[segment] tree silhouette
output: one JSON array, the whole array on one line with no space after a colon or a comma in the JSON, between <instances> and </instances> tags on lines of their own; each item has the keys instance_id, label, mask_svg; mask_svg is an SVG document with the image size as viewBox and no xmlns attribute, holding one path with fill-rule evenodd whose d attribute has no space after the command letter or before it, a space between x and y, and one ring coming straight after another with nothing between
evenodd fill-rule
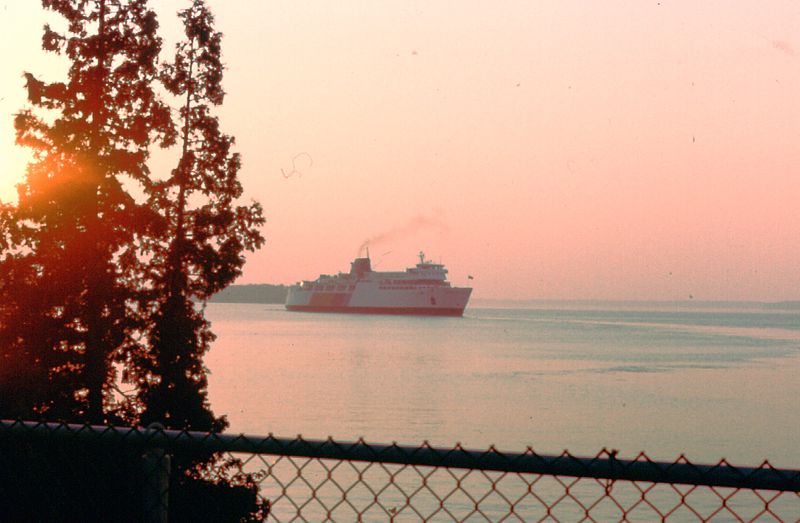
<instances>
[{"instance_id":1,"label":"tree silhouette","mask_svg":"<svg viewBox=\"0 0 800 523\"><path fill-rule=\"evenodd\" d=\"M207 373L202 360L214 338L203 312L206 299L230 284L241 272L244 251L257 249L264 241L258 230L264 221L260 205L239 206L235 202L243 192L237 175L241 164L239 154L232 152L233 138L221 132L218 120L212 113L212 108L223 103L221 48L221 33L214 31L212 15L203 0L193 0L191 7L177 13L184 25L186 39L177 45L174 61L163 68L161 80L168 92L183 101L179 112L180 152L178 164L167 179L149 186L149 205L162 221L163 234L151 237L148 244L150 288L149 300L141 309L149 311L146 333L147 351L134 367L137 377L142 423L160 422L168 428L222 431L227 425L225 417L214 417L207 397ZM257 487L249 476L234 472L241 469L241 462L201 452L172 456L179 488L172 500L171 515L190 515L193 521L209 517L208 497L217 508L224 499L233 504L231 512L257 521L266 515L267 508L256 501Z\"/></svg>"},{"instance_id":2,"label":"tree silhouette","mask_svg":"<svg viewBox=\"0 0 800 523\"><path fill-rule=\"evenodd\" d=\"M140 400L143 406L142 423L158 421L171 428L191 428L197 430L221 430L226 424L223 418L214 418L207 400L207 378L202 359L214 337L201 308L209 297L231 283L241 272L244 251L257 249L264 241L258 229L264 221L260 205L237 206L235 202L243 192L237 176L241 164L240 156L232 151L233 138L221 132L218 120L212 113L212 107L223 103L221 48L221 33L214 31L212 15L203 0L194 0L191 7L178 13L184 25L186 39L177 45L174 61L164 67L161 77L164 87L183 102L180 111L180 158L177 166L166 180L152 185L150 192L150 206L165 222L164 233L152 246L151 269L155 302L148 335L150 353L140 367L143 371L139 377Z\"/></svg>"},{"instance_id":3,"label":"tree silhouette","mask_svg":"<svg viewBox=\"0 0 800 523\"><path fill-rule=\"evenodd\" d=\"M168 108L160 102L153 89L161 41L156 34L157 19L144 1L85 0L80 2L43 0L43 6L65 17L68 29L62 34L45 25L42 49L68 57L70 64L67 81L47 83L25 72L30 107L16 115L17 143L32 149L35 157L18 189L18 204L7 211L2 223L7 241L0 264L0 322L0 339L3 363L21 369L30 381L28 402L17 402L16 408L49 418L103 422L114 407L112 388L116 378L113 362L136 346L132 334L136 326L129 301L136 292L135 238L148 233L157 221L148 207L137 203L126 188L129 184L149 185L148 148L155 137L166 143L176 139Z\"/></svg>"},{"instance_id":4,"label":"tree silhouette","mask_svg":"<svg viewBox=\"0 0 800 523\"><path fill-rule=\"evenodd\" d=\"M232 149L234 139L221 132L211 107L223 103L220 33L213 30L213 18L202 0L179 12L185 27L186 41L178 45L174 63L161 66L157 61L161 45L156 17L145 0L42 0L43 6L63 16L68 24L63 34L45 26L42 48L69 58L70 68L66 81L49 83L25 72L29 106L16 116L17 142L35 152L14 204L0 204L0 416L105 423L121 421L146 424L156 420L171 428L223 430L227 422L210 411L203 357L214 337L202 309L208 297L230 284L241 272L245 251L257 249L264 241L258 229L264 222L259 204L236 205L243 191L237 176L242 161ZM200 521L225 520L262 520L269 508L258 500L254 476L242 473L239 463L208 452L173 453L170 493L171 518ZM0 478L12 478L22 468L28 477L48 476L56 483L68 481L78 492L123 492L126 485L102 490L106 478L125 479L119 470L138 470L141 455L130 450L114 454L76 444L14 445L2 440L4 458ZM147 168L150 146L180 147L179 165L164 180L156 179ZM90 512L120 520L120 498L93 500ZM19 495L30 503L6 508L0 498L0 512L12 508L36 515L36 485L21 485ZM182 100L177 126L156 85ZM114 390L119 380L137 385L136 398L120 397ZM35 456L61 456L69 466L52 468ZM63 519L76 521L87 507L78 503Z\"/></svg>"}]
</instances>

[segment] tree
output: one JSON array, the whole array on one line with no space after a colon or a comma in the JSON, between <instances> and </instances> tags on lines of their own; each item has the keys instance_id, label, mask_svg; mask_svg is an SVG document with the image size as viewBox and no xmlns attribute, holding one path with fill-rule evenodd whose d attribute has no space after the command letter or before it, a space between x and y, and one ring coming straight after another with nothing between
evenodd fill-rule
<instances>
[{"instance_id":1,"label":"tree","mask_svg":"<svg viewBox=\"0 0 800 523\"><path fill-rule=\"evenodd\" d=\"M29 106L16 117L17 142L35 151L16 205L0 205L0 416L105 423L122 420L132 423L162 422L169 427L222 430L226 419L214 417L208 404L206 371L201 360L214 336L198 305L233 281L241 271L245 252L263 244L258 228L264 222L260 205L237 206L242 190L237 175L241 163L231 137L222 133L210 107L222 103L220 47L221 34L213 31L213 18L201 0L179 13L186 29L187 41L179 45L174 63L161 68L157 61L161 45L156 17L143 0L42 0L43 6L64 16L68 27L62 34L45 26L43 49L65 55L71 62L67 81L47 83L26 72ZM66 483L76 492L98 494L100 499L73 500L63 519L86 519L85 514L102 514L102 519L132 518L127 480L140 469L140 454L131 448L115 453L74 442L18 445L16 441L0 440L5 461L0 480L14 494L0 500L0 510L34 519L41 509L37 483L15 481L23 469L27 478L49 477L53 484ZM262 520L269 508L258 500L255 476L242 473L238 463L205 451L173 456L173 480L170 486L170 509L176 520ZM168 148L177 144L178 133L170 111L155 91L159 79L168 92L185 98L179 113L181 133L179 166L164 180L155 180L147 166L150 147L156 143ZM123 369L122 380L136 383L139 389L136 403L114 398L117 368ZM137 184L147 197L137 201L130 193L131 184Z\"/></svg>"},{"instance_id":2,"label":"tree","mask_svg":"<svg viewBox=\"0 0 800 523\"><path fill-rule=\"evenodd\" d=\"M224 418L215 418L207 401L207 379L202 360L214 338L202 309L209 297L232 283L241 272L245 251L258 249L264 241L258 229L264 222L260 205L256 203L245 206L235 204L243 192L237 175L241 165L240 155L231 150L235 140L221 131L217 117L212 114L212 108L223 103L221 48L221 33L215 31L213 17L203 0L194 0L191 7L178 13L184 25L186 39L177 45L174 62L165 65L161 77L166 90L183 101L180 110L180 157L177 166L166 180L151 186L149 205L165 222L164 235L156 238L151 248L150 271L153 282L153 312L147 333L150 353L142 364L139 379L140 400L143 407L142 422L158 421L173 429L220 430L226 426Z\"/></svg>"},{"instance_id":3,"label":"tree","mask_svg":"<svg viewBox=\"0 0 800 523\"><path fill-rule=\"evenodd\" d=\"M113 408L114 361L135 347L131 297L136 293L135 241L157 223L150 208L135 201L125 186L129 182L149 185L148 148L155 138L167 144L176 139L168 108L157 97L153 87L161 41L155 32L158 26L154 12L142 1L83 0L77 1L42 0L43 6L65 17L67 28L62 34L45 25L42 49L66 56L71 61L67 81L47 83L25 72L30 107L16 116L17 143L32 149L35 156L19 189L18 205L7 210L2 233L7 240L0 264L0 355L4 363L13 362L31 376L28 402L18 403L16 415L37 415L53 419L83 420L100 423Z\"/></svg>"},{"instance_id":4,"label":"tree","mask_svg":"<svg viewBox=\"0 0 800 523\"><path fill-rule=\"evenodd\" d=\"M237 175L241 164L240 155L231 150L235 140L222 132L212 108L223 103L221 48L221 33L215 31L213 17L203 0L193 0L192 6L177 13L183 23L186 39L177 45L174 61L163 68L161 80L168 92L183 101L179 111L180 155L176 167L166 179L149 187L149 203L153 212L161 217L163 234L151 238L147 246L151 292L142 309L149 311L146 331L147 351L134 367L137 377L142 425L158 421L168 428L221 431L228 426L225 418L214 416L208 401L206 369L202 360L214 338L203 312L207 299L233 282L240 273L245 260L242 253L260 247L264 241L259 230L264 221L260 204L236 205L243 191ZM216 455L200 452L172 456L176 485L180 485L171 499L171 514L191 515L191 520L204 520L221 507L243 519L255 521L267 516L268 506L256 501L257 485L251 475L241 473L241 462Z\"/></svg>"}]
</instances>

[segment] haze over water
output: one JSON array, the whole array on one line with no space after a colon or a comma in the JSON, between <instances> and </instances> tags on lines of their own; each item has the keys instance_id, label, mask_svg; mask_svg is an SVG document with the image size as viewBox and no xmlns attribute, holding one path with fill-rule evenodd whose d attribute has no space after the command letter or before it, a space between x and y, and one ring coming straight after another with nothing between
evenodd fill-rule
<instances>
[{"instance_id":1,"label":"haze over water","mask_svg":"<svg viewBox=\"0 0 800 523\"><path fill-rule=\"evenodd\" d=\"M227 414L234 432L324 438L331 435L340 440L353 440L361 436L371 442L430 443L449 447L457 442L478 449L494 444L504 450L522 450L529 445L541 453L560 453L564 448L577 455L594 455L603 447L618 449L622 457L634 458L641 450L654 459L673 460L683 452L692 460L713 463L723 457L738 465L756 465L766 458L779 467L800 467L800 449L796 446L800 417L797 401L800 394L800 325L796 311L702 308L640 306L539 304L529 309L469 307L463 318L441 318L289 313L280 306L211 303L207 311L219 338L205 361L210 369L210 398L215 412Z\"/></svg>"}]
</instances>

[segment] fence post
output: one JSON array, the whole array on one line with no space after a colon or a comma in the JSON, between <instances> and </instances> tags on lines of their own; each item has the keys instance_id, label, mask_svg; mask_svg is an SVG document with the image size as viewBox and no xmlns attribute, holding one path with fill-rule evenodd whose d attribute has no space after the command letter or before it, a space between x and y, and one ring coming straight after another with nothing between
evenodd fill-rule
<instances>
[{"instance_id":1,"label":"fence post","mask_svg":"<svg viewBox=\"0 0 800 523\"><path fill-rule=\"evenodd\" d=\"M149 448L142 454L144 474L143 503L143 509L144 523L167 523L169 508L169 480L171 464L170 456L166 454L164 448ZM147 428L147 432L164 430L164 426L159 423L151 423Z\"/></svg>"}]
</instances>

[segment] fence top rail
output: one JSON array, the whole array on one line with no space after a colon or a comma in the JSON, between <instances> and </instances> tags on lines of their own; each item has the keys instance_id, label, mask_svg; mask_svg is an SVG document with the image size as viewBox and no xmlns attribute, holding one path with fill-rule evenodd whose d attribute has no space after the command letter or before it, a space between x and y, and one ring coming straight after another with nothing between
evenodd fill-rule
<instances>
[{"instance_id":1,"label":"fence top rail","mask_svg":"<svg viewBox=\"0 0 800 523\"><path fill-rule=\"evenodd\" d=\"M653 461L642 452L633 460L617 459L616 451L602 450L594 457L575 457L566 451L558 455L537 454L530 446L523 452L505 452L492 447L485 451L466 449L457 443L453 448L433 447L426 442L419 446L368 443L361 439L353 442L305 439L300 436L294 438L185 431L151 428L4 420L0 420L0 438L9 435L40 440L79 441L163 448L175 451L185 450L245 453L406 465L439 467L515 473L525 473L602 479L667 483L795 492L800 493L800 470L774 468L767 460L757 467L737 467L723 460L713 465L691 463L683 454L675 462Z\"/></svg>"}]
</instances>

